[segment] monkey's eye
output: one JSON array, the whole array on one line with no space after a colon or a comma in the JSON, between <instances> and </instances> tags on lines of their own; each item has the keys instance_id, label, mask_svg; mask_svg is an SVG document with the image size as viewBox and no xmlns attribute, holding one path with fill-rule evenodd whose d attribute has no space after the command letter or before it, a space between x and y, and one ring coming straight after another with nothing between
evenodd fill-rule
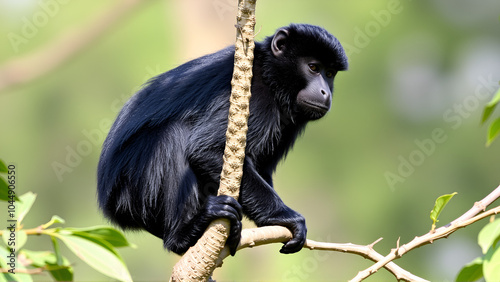
<instances>
[{"instance_id":1,"label":"monkey's eye","mask_svg":"<svg viewBox=\"0 0 500 282\"><path fill-rule=\"evenodd\" d=\"M335 76L336 72L331 70L330 70L326 72L326 76L329 78L333 78Z\"/></svg>"},{"instance_id":2,"label":"monkey's eye","mask_svg":"<svg viewBox=\"0 0 500 282\"><path fill-rule=\"evenodd\" d=\"M316 64L308 64L309 69L313 72L316 73L318 73L320 69L318 65Z\"/></svg>"}]
</instances>

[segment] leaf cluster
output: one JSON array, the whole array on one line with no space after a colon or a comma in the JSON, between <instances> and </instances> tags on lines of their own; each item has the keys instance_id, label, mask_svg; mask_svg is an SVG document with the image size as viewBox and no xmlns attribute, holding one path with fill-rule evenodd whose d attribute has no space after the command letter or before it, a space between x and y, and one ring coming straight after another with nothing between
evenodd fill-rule
<instances>
[{"instance_id":1,"label":"leaf cluster","mask_svg":"<svg viewBox=\"0 0 500 282\"><path fill-rule=\"evenodd\" d=\"M14 204L16 217L15 241L10 240L12 236L11 230L0 230L3 243L0 247L0 282L7 281L33 281L32 275L48 271L55 281L74 281L72 264L63 254L59 245L61 242L78 257L96 270L112 278L122 281L133 281L124 261L116 248L125 247L134 247L127 240L121 231L108 226L95 226L83 228L62 227L48 228L55 224L65 224L64 220L55 214L48 222L32 229L24 229L22 222L31 209L36 199L36 194L29 192L18 197L9 192L8 183L2 175L8 172L7 166L0 159L0 200L5 201L9 204ZM53 251L36 251L23 249L30 235L47 235L53 243ZM15 274L7 272L11 267L7 258L11 253L15 253L16 257L15 268Z\"/></svg>"},{"instance_id":2,"label":"leaf cluster","mask_svg":"<svg viewBox=\"0 0 500 282\"><path fill-rule=\"evenodd\" d=\"M500 219L497 219L487 224L479 233L478 238L478 243L482 250L483 256L477 258L464 266L459 273L455 281L475 281L484 277L485 281L500 281L500 243L499 245L500 237Z\"/></svg>"},{"instance_id":3,"label":"leaf cluster","mask_svg":"<svg viewBox=\"0 0 500 282\"><path fill-rule=\"evenodd\" d=\"M485 106L482 117L482 122L480 123L484 124L491 116L496 107L500 102L500 89L499 89L494 96L490 102ZM500 117L499 117L494 120L494 121L490 123L488 130L487 137L487 141L486 145L489 146L500 134Z\"/></svg>"}]
</instances>

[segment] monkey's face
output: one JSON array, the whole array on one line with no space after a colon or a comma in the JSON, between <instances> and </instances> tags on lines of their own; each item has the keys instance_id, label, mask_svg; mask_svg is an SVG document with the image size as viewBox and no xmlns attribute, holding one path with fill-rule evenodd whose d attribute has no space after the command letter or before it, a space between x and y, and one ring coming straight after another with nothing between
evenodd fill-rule
<instances>
[{"instance_id":1,"label":"monkey's face","mask_svg":"<svg viewBox=\"0 0 500 282\"><path fill-rule=\"evenodd\" d=\"M298 72L306 82L306 86L297 93L296 104L300 113L307 119L312 120L318 119L324 116L330 109L332 100L333 82L337 71L333 68L312 57L299 58Z\"/></svg>"},{"instance_id":2,"label":"monkey's face","mask_svg":"<svg viewBox=\"0 0 500 282\"><path fill-rule=\"evenodd\" d=\"M347 59L343 49L336 39L331 35L321 33L302 38L295 32L291 32L286 29L279 29L273 37L270 45L275 62L271 67L276 68L277 77L281 88L286 90L281 92L281 99L287 101L286 107L291 107L292 119L297 118L303 121L315 120L324 116L330 109L332 101L333 85L334 79L338 71L347 69ZM306 26L305 29L314 29Z\"/></svg>"}]
</instances>

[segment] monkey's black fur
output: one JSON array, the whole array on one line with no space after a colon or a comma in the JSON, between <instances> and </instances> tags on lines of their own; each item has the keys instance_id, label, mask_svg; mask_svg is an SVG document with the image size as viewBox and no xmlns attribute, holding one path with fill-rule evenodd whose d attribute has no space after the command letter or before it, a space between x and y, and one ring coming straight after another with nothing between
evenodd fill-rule
<instances>
[{"instance_id":1,"label":"monkey's black fur","mask_svg":"<svg viewBox=\"0 0 500 282\"><path fill-rule=\"evenodd\" d=\"M193 245L214 218L225 217L231 221L231 231L228 243L233 255L240 238L242 212L258 225L283 225L292 231L294 238L283 246L280 252L291 253L301 250L306 238L305 218L284 204L273 188L272 175L278 163L287 153L304 129L307 122L322 117L330 107L335 72L347 69L347 59L342 47L336 38L320 27L300 24L293 24L280 30L273 36L256 43L245 162L239 200L224 196L215 197L220 177L225 139L234 56L234 46L193 60L154 78L125 104L105 140L98 168L98 201L106 216L124 229L144 229L163 239L165 248L180 254Z\"/></svg>"}]
</instances>

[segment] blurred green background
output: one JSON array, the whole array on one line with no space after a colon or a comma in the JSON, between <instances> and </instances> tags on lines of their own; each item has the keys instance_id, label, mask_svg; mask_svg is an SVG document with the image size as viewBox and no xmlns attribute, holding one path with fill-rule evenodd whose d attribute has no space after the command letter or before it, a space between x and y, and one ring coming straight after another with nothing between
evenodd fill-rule
<instances>
[{"instance_id":1,"label":"blurred green background","mask_svg":"<svg viewBox=\"0 0 500 282\"><path fill-rule=\"evenodd\" d=\"M500 141L485 148L486 126L479 126L482 107L496 90L500 76L500 2L496 0L384 1L289 1L257 1L257 41L272 34L276 29L292 22L320 25L339 38L349 56L350 70L337 75L332 111L324 119L310 124L290 155L279 167L275 179L275 187L286 203L306 216L310 240L367 244L384 237L375 249L385 255L400 237L402 244L430 230L429 213L438 195L459 192L441 215L440 224L445 224L460 215L500 183ZM121 105L149 78L199 56L222 48L233 43L236 0L131 1L0 0L0 158L18 165L19 181L18 192L34 191L39 197L25 223L25 227L33 227L48 221L53 214L63 217L69 226L81 227L107 223L96 206L96 169L102 142ZM279 244L239 252L225 261L223 268L216 270L214 278L220 281L322 281L345 281L372 263L358 256L305 250L295 255L279 255ZM487 222L481 222L456 232L449 238L413 251L396 262L411 272L432 281L452 281L460 268L480 254L476 241L477 233ZM149 234L138 232L126 235L139 248L121 250L135 281L166 281L178 257L163 250L161 241ZM76 281L109 281L66 250L66 254L74 263ZM26 249L43 250L52 248L48 237L30 238ZM84 40L79 49L51 70L43 70L66 54L78 40ZM39 69L44 75L10 87L6 85ZM367 281L394 279L384 269ZM94 25L97 36L86 39L84 31ZM123 16L109 16L128 5L132 8ZM49 276L42 275L36 281L50 280ZM38 53L46 60L34 60ZM437 139L433 133L436 129L441 133Z\"/></svg>"}]
</instances>

